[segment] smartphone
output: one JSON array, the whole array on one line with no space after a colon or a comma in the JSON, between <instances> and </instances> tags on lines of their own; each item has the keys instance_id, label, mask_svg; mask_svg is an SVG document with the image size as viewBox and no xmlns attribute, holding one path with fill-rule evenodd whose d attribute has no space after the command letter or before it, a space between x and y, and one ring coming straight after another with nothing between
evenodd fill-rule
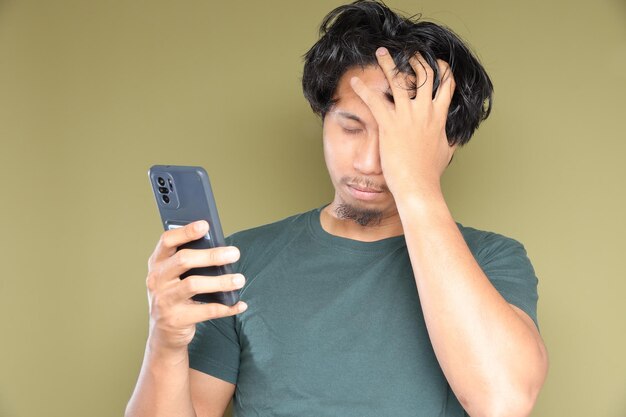
<instances>
[{"instance_id":1,"label":"smartphone","mask_svg":"<svg viewBox=\"0 0 626 417\"><path fill-rule=\"evenodd\" d=\"M204 249L225 246L224 238L215 201L207 172L202 167L165 165L155 165L149 169L148 174L162 222L164 230L169 230L182 227L189 223L200 220L206 220L209 225L209 231L203 238L182 245L177 249ZM192 297L195 301L206 303L219 303L231 306L237 303L239 299L239 290L234 291L198 294ZM217 276L232 273L232 265L193 268L181 275L180 280L192 275Z\"/></svg>"}]
</instances>

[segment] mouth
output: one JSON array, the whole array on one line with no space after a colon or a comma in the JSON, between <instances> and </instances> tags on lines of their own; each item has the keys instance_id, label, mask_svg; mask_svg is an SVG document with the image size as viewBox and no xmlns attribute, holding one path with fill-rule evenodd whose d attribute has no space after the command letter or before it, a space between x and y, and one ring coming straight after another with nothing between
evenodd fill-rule
<instances>
[{"instance_id":1,"label":"mouth","mask_svg":"<svg viewBox=\"0 0 626 417\"><path fill-rule=\"evenodd\" d=\"M357 199L362 200L371 200L375 199L383 194L383 190L375 188L366 187L354 184L347 184L348 189L351 195Z\"/></svg>"},{"instance_id":2,"label":"mouth","mask_svg":"<svg viewBox=\"0 0 626 417\"><path fill-rule=\"evenodd\" d=\"M348 184L348 186L356 190L361 192L376 193L380 193L383 191L380 189L373 188L362 186L361 186L354 184Z\"/></svg>"}]
</instances>

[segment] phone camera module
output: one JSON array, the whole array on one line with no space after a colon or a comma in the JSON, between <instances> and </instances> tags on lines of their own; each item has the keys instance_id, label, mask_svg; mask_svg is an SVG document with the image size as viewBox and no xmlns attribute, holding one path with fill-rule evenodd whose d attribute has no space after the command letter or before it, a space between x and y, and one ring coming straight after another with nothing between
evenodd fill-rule
<instances>
[{"instance_id":1,"label":"phone camera module","mask_svg":"<svg viewBox=\"0 0 626 417\"><path fill-rule=\"evenodd\" d=\"M157 181L159 185L163 187L164 185L165 187L165 181L162 177L158 177Z\"/></svg>"},{"instance_id":2,"label":"phone camera module","mask_svg":"<svg viewBox=\"0 0 626 417\"><path fill-rule=\"evenodd\" d=\"M170 201L170 200L169 196L165 195L162 195L162 199L164 203L168 204Z\"/></svg>"}]
</instances>

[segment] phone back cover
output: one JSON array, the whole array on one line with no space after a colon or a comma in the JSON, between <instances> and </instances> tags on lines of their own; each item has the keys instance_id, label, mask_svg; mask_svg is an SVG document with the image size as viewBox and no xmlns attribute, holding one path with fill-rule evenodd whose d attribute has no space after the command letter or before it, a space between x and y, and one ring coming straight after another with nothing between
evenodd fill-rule
<instances>
[{"instance_id":1,"label":"phone back cover","mask_svg":"<svg viewBox=\"0 0 626 417\"><path fill-rule=\"evenodd\" d=\"M150 180L160 214L164 230L169 230L199 220L206 220L209 224L209 234L203 238L183 245L177 249L206 249L225 245L220 222L208 175L202 167L156 165L149 169ZM239 300L239 291L199 294L193 297L194 300L202 302L216 302L228 305L234 305ZM194 268L181 275L181 280L191 275L214 276L233 273L230 265L209 267ZM165 187L169 189L170 203L165 204L159 191L158 177L165 179Z\"/></svg>"}]
</instances>

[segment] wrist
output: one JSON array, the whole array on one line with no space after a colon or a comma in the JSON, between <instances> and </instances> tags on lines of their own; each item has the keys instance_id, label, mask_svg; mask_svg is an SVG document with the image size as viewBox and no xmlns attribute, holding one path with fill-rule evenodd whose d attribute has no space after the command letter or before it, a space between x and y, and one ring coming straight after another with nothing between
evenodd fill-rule
<instances>
[{"instance_id":1,"label":"wrist","mask_svg":"<svg viewBox=\"0 0 626 417\"><path fill-rule=\"evenodd\" d=\"M172 366L176 366L184 363L188 363L188 351L187 346L168 346L161 343L155 337L149 337L146 347L146 356L158 363Z\"/></svg>"},{"instance_id":2,"label":"wrist","mask_svg":"<svg viewBox=\"0 0 626 417\"><path fill-rule=\"evenodd\" d=\"M398 196L394 195L397 210L402 222L405 227L410 224L421 225L418 227L422 228L426 225L431 225L435 222L446 220L451 220L452 216L446 202L442 191L439 186L423 185L418 185L411 191L404 192Z\"/></svg>"},{"instance_id":3,"label":"wrist","mask_svg":"<svg viewBox=\"0 0 626 417\"><path fill-rule=\"evenodd\" d=\"M443 202L445 203L442 189L439 182L408 182L404 187L396 187L392 192L396 205L400 211L402 206L410 209L433 205Z\"/></svg>"}]
</instances>

